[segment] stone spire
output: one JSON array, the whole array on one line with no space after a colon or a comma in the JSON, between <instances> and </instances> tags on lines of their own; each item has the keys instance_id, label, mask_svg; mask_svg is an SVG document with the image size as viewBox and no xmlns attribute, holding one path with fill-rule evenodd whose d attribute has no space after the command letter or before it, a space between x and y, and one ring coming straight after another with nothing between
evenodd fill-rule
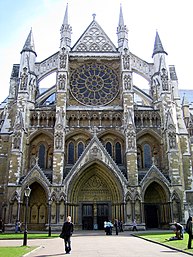
<instances>
[{"instance_id":1,"label":"stone spire","mask_svg":"<svg viewBox=\"0 0 193 257\"><path fill-rule=\"evenodd\" d=\"M67 4L65 13L62 26L61 27L60 34L61 32L61 37L60 48L66 48L66 47L70 48L71 44L71 35L72 29L70 25L68 23L68 4Z\"/></svg>"},{"instance_id":2,"label":"stone spire","mask_svg":"<svg viewBox=\"0 0 193 257\"><path fill-rule=\"evenodd\" d=\"M33 36L32 29L31 29L29 34L26 40L22 50L21 53L21 55L24 51L33 52L37 57L36 51L35 53L35 48Z\"/></svg>"},{"instance_id":3,"label":"stone spire","mask_svg":"<svg viewBox=\"0 0 193 257\"><path fill-rule=\"evenodd\" d=\"M159 73L164 79L165 85L168 80L168 75L166 60L166 56L167 54L164 49L158 33L156 30L156 35L154 44L154 48L153 52L152 57L154 61L154 74L155 74ZM162 90L168 91L168 86L162 86L166 88ZM167 81L165 81L166 80L167 78Z\"/></svg>"},{"instance_id":4,"label":"stone spire","mask_svg":"<svg viewBox=\"0 0 193 257\"><path fill-rule=\"evenodd\" d=\"M35 51L35 46L33 36L32 29L31 29L29 34L26 40L22 50L21 52L20 67L19 73L20 75L23 71L23 69L27 69L28 72L35 72L35 64L37 55Z\"/></svg>"},{"instance_id":5,"label":"stone spire","mask_svg":"<svg viewBox=\"0 0 193 257\"><path fill-rule=\"evenodd\" d=\"M118 43L118 47L120 50L124 49L128 49L128 30L126 26L125 24L124 26L124 21L123 17L122 6L120 6L119 22L118 25L117 29Z\"/></svg>"},{"instance_id":6,"label":"stone spire","mask_svg":"<svg viewBox=\"0 0 193 257\"><path fill-rule=\"evenodd\" d=\"M162 43L159 36L158 32L156 30L156 35L155 39L154 48L153 52L152 57L153 58L155 54L159 53L163 53L167 55L167 51L166 53L162 45Z\"/></svg>"}]
</instances>

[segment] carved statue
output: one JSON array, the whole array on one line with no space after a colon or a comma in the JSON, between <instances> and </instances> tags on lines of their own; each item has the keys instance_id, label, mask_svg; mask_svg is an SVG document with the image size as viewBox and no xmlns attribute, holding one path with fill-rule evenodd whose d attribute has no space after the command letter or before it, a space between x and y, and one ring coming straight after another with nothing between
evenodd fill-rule
<instances>
[{"instance_id":1,"label":"carved statue","mask_svg":"<svg viewBox=\"0 0 193 257\"><path fill-rule=\"evenodd\" d=\"M21 74L21 78L20 89L22 90L26 90L27 88L28 75L27 74L27 69L25 66L23 69L23 73Z\"/></svg>"},{"instance_id":2,"label":"carved statue","mask_svg":"<svg viewBox=\"0 0 193 257\"><path fill-rule=\"evenodd\" d=\"M130 69L130 57L125 51L125 54L123 56L123 68L126 69Z\"/></svg>"},{"instance_id":3,"label":"carved statue","mask_svg":"<svg viewBox=\"0 0 193 257\"><path fill-rule=\"evenodd\" d=\"M65 74L60 74L58 78L59 79L58 84L59 91L60 90L64 90L65 88L66 77Z\"/></svg>"},{"instance_id":4,"label":"carved statue","mask_svg":"<svg viewBox=\"0 0 193 257\"><path fill-rule=\"evenodd\" d=\"M125 90L131 90L131 76L129 75L124 75L124 79L123 77L124 81L124 86Z\"/></svg>"},{"instance_id":5,"label":"carved statue","mask_svg":"<svg viewBox=\"0 0 193 257\"><path fill-rule=\"evenodd\" d=\"M62 132L60 132L56 134L55 139L55 145L56 149L62 149L63 143L62 144L63 139L63 135Z\"/></svg>"},{"instance_id":6,"label":"carved statue","mask_svg":"<svg viewBox=\"0 0 193 257\"><path fill-rule=\"evenodd\" d=\"M63 47L62 52L59 57L60 59L60 68L63 68L61 69L66 68L66 63L67 57L65 53L65 49Z\"/></svg>"},{"instance_id":7,"label":"carved statue","mask_svg":"<svg viewBox=\"0 0 193 257\"><path fill-rule=\"evenodd\" d=\"M163 68L162 71L161 79L162 81L162 85L163 91L167 91L168 89L168 77L167 70Z\"/></svg>"}]
</instances>

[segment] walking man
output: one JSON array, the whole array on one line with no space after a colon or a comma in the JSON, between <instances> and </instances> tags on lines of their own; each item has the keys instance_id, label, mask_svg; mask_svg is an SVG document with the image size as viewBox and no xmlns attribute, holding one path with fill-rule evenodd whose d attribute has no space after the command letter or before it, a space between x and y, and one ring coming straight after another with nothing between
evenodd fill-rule
<instances>
[{"instance_id":1,"label":"walking man","mask_svg":"<svg viewBox=\"0 0 193 257\"><path fill-rule=\"evenodd\" d=\"M73 223L71 222L71 218L72 217L68 216L66 221L64 223L62 228L62 232L64 240L66 254L70 254L71 248L71 238L73 231Z\"/></svg>"}]
</instances>

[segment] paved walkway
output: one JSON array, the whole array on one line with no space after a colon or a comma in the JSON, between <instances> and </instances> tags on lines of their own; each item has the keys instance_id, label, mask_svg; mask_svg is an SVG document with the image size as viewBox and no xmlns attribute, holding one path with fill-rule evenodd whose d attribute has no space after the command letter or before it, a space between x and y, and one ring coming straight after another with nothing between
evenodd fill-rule
<instances>
[{"instance_id":1,"label":"paved walkway","mask_svg":"<svg viewBox=\"0 0 193 257\"><path fill-rule=\"evenodd\" d=\"M101 232L79 232L75 232L72 237L72 248L71 255L66 256L79 257L172 257L190 257L190 255L168 248L158 244L152 243L142 239L133 236L128 232L119 233L119 235L106 236ZM51 238L49 239L40 239L28 240L27 242L29 246L40 246L35 250L24 257L58 257L65 256L64 251L64 247L63 240L59 238ZM23 242L22 240L0 240L0 246L12 246L16 245L21 246Z\"/></svg>"}]
</instances>

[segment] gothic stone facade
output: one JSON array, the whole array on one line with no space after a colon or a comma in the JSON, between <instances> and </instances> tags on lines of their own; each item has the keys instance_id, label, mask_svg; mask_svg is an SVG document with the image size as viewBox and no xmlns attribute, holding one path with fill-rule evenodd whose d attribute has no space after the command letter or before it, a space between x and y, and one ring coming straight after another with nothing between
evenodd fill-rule
<instances>
[{"instance_id":1,"label":"gothic stone facade","mask_svg":"<svg viewBox=\"0 0 193 257\"><path fill-rule=\"evenodd\" d=\"M193 135L191 110L185 99L182 104L179 95L177 75L174 66L167 66L166 62L167 54L164 50L158 32L156 36L151 63L146 62L130 51L128 43L127 27L125 26L121 7L117 31L118 47L115 46L93 16L93 20L74 46L71 46L71 27L68 23L68 8L67 6L61 30L61 39L59 51L42 61L37 63L32 32L31 30L21 52L21 63L13 66L10 82L10 89L8 98L0 107L0 177L1 181L0 194L0 215L4 220L6 227L11 229L17 219L24 221L25 211L25 200L24 190L28 185L31 189L29 200L28 223L29 229L46 229L49 223L53 229L61 226L67 215L71 215L76 229L103 229L103 221L118 219L123 221L125 229L129 229L134 217L141 228L163 228L175 221L184 222L193 209L192 189ZM56 74L56 84L43 92L39 89L39 83L52 73ZM145 92L133 83L133 73L138 74L149 82L149 93Z\"/></svg>"}]
</instances>

